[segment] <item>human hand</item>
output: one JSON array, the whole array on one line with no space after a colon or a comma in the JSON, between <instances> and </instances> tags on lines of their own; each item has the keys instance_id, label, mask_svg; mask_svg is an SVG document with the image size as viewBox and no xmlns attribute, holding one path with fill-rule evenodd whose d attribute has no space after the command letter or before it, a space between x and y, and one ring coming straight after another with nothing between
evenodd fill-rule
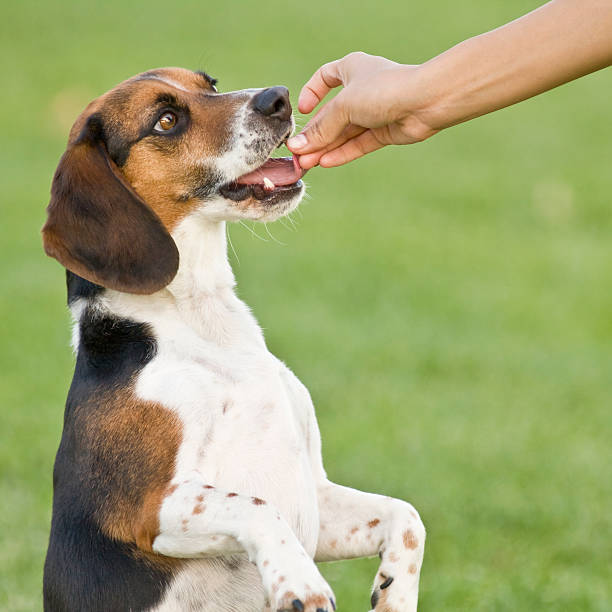
<instances>
[{"instance_id":1,"label":"human hand","mask_svg":"<svg viewBox=\"0 0 612 612\"><path fill-rule=\"evenodd\" d=\"M298 108L301 113L310 113L334 87L344 86L337 96L322 106L300 134L290 139L287 144L288 148L299 157L300 165L306 169L319 165L326 167L339 166L390 144L408 144L421 141L438 132L424 118L425 101L416 84L418 66L400 64L382 57L369 55L361 52L353 52L341 59L328 63L319 68L302 89L299 97Z\"/></svg>"}]
</instances>

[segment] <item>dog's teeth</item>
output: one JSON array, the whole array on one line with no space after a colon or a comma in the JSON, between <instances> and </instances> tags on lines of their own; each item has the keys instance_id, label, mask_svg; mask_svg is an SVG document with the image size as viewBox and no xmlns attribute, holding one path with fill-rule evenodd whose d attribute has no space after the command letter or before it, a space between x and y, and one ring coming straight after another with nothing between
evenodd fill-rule
<instances>
[{"instance_id":1,"label":"dog's teeth","mask_svg":"<svg viewBox=\"0 0 612 612\"><path fill-rule=\"evenodd\" d=\"M265 189L269 191L274 190L275 186L275 185L268 177L264 177L263 181L264 187Z\"/></svg>"}]
</instances>

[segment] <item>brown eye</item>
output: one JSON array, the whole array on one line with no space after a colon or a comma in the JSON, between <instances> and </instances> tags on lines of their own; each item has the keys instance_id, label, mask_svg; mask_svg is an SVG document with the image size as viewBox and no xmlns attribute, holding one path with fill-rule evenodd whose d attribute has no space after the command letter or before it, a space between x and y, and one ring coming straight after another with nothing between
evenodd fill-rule
<instances>
[{"instance_id":1,"label":"brown eye","mask_svg":"<svg viewBox=\"0 0 612 612\"><path fill-rule=\"evenodd\" d=\"M177 121L177 117L174 113L170 112L164 112L158 120L154 127L154 131L162 132L170 130L176 125Z\"/></svg>"}]
</instances>

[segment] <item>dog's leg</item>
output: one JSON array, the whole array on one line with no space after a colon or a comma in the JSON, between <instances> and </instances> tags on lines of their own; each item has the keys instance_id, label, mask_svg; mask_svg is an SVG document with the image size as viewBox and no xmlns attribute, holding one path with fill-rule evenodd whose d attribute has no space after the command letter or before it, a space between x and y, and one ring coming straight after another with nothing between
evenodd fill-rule
<instances>
[{"instance_id":1,"label":"dog's leg","mask_svg":"<svg viewBox=\"0 0 612 612\"><path fill-rule=\"evenodd\" d=\"M318 488L320 519L320 529L315 561L325 561L379 555L382 560L374 582L371 600L375 612L396 612L415 611L417 606L419 576L424 550L425 530L417 512L410 504L393 498L362 492L325 481Z\"/></svg>"},{"instance_id":2,"label":"dog's leg","mask_svg":"<svg viewBox=\"0 0 612 612\"><path fill-rule=\"evenodd\" d=\"M258 567L272 610L296 612L332 612L335 608L333 593L287 523L276 509L261 499L220 490L205 483L197 475L172 485L168 496L163 500L159 514L159 530L152 543L153 550L164 555L178 557L198 557L229 554L246 551L251 561Z\"/></svg>"}]
</instances>

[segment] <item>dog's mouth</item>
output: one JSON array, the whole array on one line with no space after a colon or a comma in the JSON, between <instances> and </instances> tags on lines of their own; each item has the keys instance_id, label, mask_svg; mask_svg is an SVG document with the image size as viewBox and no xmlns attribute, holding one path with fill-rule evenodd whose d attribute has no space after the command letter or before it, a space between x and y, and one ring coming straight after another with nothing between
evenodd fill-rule
<instances>
[{"instance_id":1,"label":"dog's mouth","mask_svg":"<svg viewBox=\"0 0 612 612\"><path fill-rule=\"evenodd\" d=\"M239 177L233 181L220 187L219 191L223 197L236 201L241 201L251 197L262 201L275 200L277 195L293 192L302 188L301 179L306 171L300 167L297 157L270 158L260 166L254 170Z\"/></svg>"}]
</instances>

